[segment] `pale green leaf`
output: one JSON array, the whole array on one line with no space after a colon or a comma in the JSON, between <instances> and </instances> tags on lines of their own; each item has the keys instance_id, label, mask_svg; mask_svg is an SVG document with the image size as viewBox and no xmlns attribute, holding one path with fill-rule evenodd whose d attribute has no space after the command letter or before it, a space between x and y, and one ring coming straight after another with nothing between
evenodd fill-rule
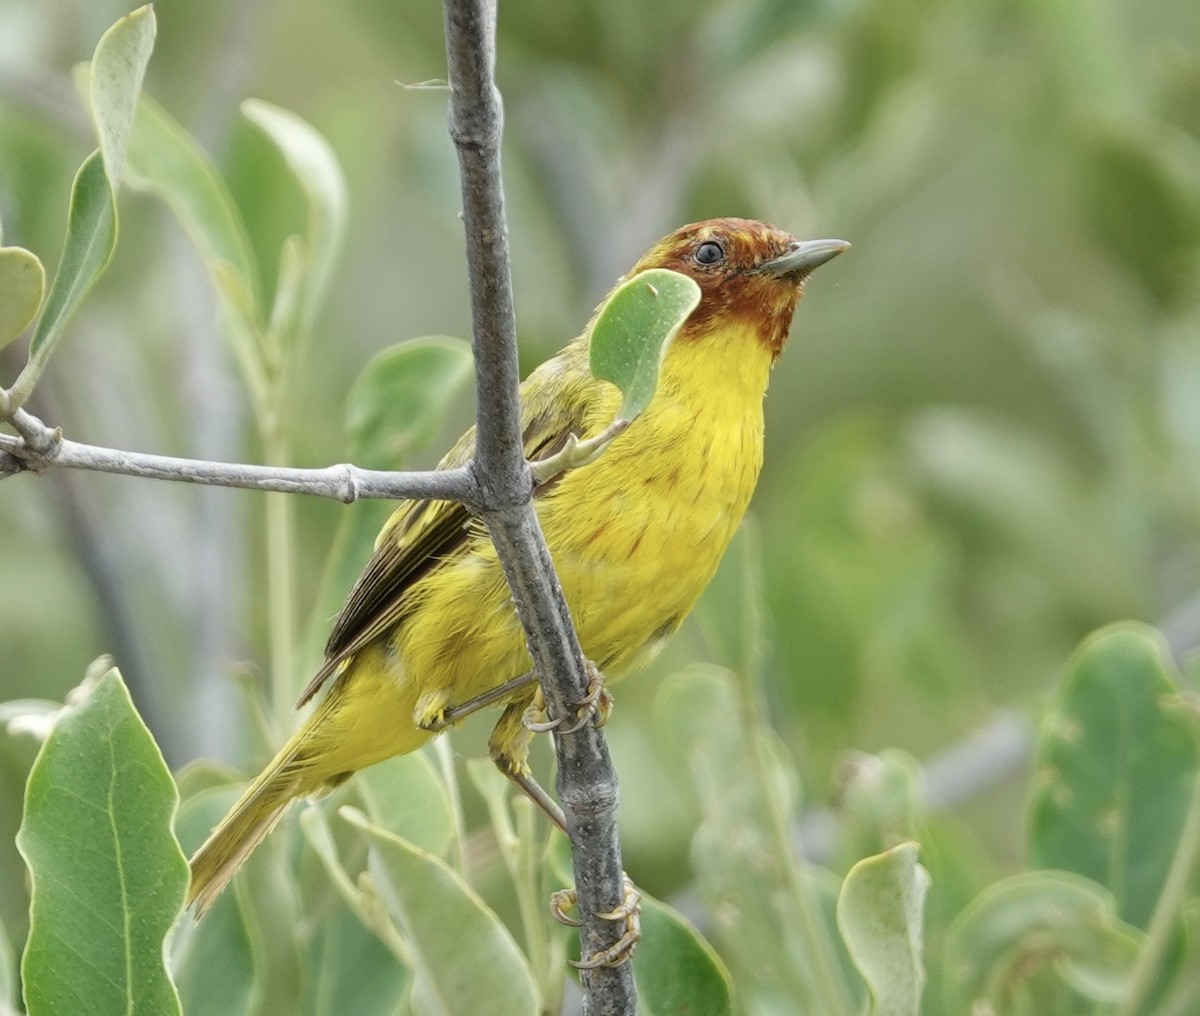
<instances>
[{"instance_id":1,"label":"pale green leaf","mask_svg":"<svg viewBox=\"0 0 1200 1016\"><path fill-rule=\"evenodd\" d=\"M415 846L444 857L455 836L455 822L449 794L437 768L424 751L417 751L368 767L356 776L355 785L366 806L367 813L374 824L401 837Z\"/></svg>"},{"instance_id":2,"label":"pale green leaf","mask_svg":"<svg viewBox=\"0 0 1200 1016\"><path fill-rule=\"evenodd\" d=\"M123 17L105 32L94 51L90 75L90 103L107 175L114 192L119 184L145 71L154 46L156 23L153 7L148 4Z\"/></svg>"},{"instance_id":3,"label":"pale green leaf","mask_svg":"<svg viewBox=\"0 0 1200 1016\"><path fill-rule=\"evenodd\" d=\"M322 863L344 905L336 907L333 916L325 918L309 944L310 987L307 1000L307 1012L332 1014L341 1012L395 1014L401 1007L411 988L411 973L408 968L409 944L405 942L369 886L355 883L343 866L333 832L321 808L313 806L301 813L301 827L306 839ZM354 848L362 847L355 836Z\"/></svg>"},{"instance_id":4,"label":"pale green leaf","mask_svg":"<svg viewBox=\"0 0 1200 1016\"><path fill-rule=\"evenodd\" d=\"M323 916L310 940L307 958L308 989L300 1016L396 1016L411 988L411 974L396 961L388 949L346 907L338 907L330 914Z\"/></svg>"},{"instance_id":5,"label":"pale green leaf","mask_svg":"<svg viewBox=\"0 0 1200 1016\"><path fill-rule=\"evenodd\" d=\"M651 897L642 895L642 937L633 959L635 976L639 993L639 1012L644 1016L729 1016L733 1013L732 988L729 973L712 947L686 918L669 906Z\"/></svg>"},{"instance_id":6,"label":"pale green leaf","mask_svg":"<svg viewBox=\"0 0 1200 1016\"><path fill-rule=\"evenodd\" d=\"M465 1013L487 1013L491 1016L535 1016L540 1010L538 991L528 966L511 934L462 877L441 860L372 825L354 809L343 809L341 814L359 829L372 849L368 868L384 902L411 944L414 982L412 1001L415 1016L458 1016Z\"/></svg>"},{"instance_id":7,"label":"pale green leaf","mask_svg":"<svg viewBox=\"0 0 1200 1016\"><path fill-rule=\"evenodd\" d=\"M838 899L837 916L839 929L857 967L867 982L873 998L871 1013L875 1016L918 1016L924 977L922 958L923 902L929 883L928 875L917 862L918 848L914 842L905 842L882 853L860 860L847 875Z\"/></svg>"},{"instance_id":8,"label":"pale green leaf","mask_svg":"<svg viewBox=\"0 0 1200 1016\"><path fill-rule=\"evenodd\" d=\"M657 388L659 371L669 344L700 301L700 287L687 276L664 269L651 269L633 277L614 290L598 313L589 338L590 369L594 376L610 381L618 387L625 396L618 418L632 422L651 401Z\"/></svg>"},{"instance_id":9,"label":"pale green leaf","mask_svg":"<svg viewBox=\"0 0 1200 1016\"><path fill-rule=\"evenodd\" d=\"M116 244L117 228L113 195L106 178L100 152L96 151L84 161L73 182L64 246L54 279L30 341L30 360L13 389L14 403L21 404L33 388L71 316L83 298L106 268Z\"/></svg>"},{"instance_id":10,"label":"pale green leaf","mask_svg":"<svg viewBox=\"0 0 1200 1016\"><path fill-rule=\"evenodd\" d=\"M148 730L136 712L117 669L105 673L79 702L64 712L37 757L26 789L25 812L17 843L31 871L33 886L30 932L21 968L28 1016L106 1016L113 1013L154 1016L180 1012L179 1000L163 964L163 940L180 912L188 876L187 865L170 828L177 800L175 785Z\"/></svg>"},{"instance_id":11,"label":"pale green leaf","mask_svg":"<svg viewBox=\"0 0 1200 1016\"><path fill-rule=\"evenodd\" d=\"M666 679L655 701L656 726L665 749L677 751L678 770L691 779L703 817L693 839L691 854L700 897L720 914L718 946L735 968L755 969L760 988L781 997L804 998L817 991L831 998L841 994L857 998L866 991L837 933L834 911L837 881L815 865L799 869L790 842L783 842L776 830L792 825L797 792L794 775L782 744L766 729L756 730L753 741L738 718L744 714L737 677L715 666L693 666Z\"/></svg>"},{"instance_id":12,"label":"pale green leaf","mask_svg":"<svg viewBox=\"0 0 1200 1016\"><path fill-rule=\"evenodd\" d=\"M905 753L895 749L887 749L875 755L852 751L844 753L838 767L834 797L838 802L840 840L847 865L859 858L876 854L904 840L919 838L919 827L924 810L924 792L921 768L917 761Z\"/></svg>"},{"instance_id":13,"label":"pale green leaf","mask_svg":"<svg viewBox=\"0 0 1200 1016\"><path fill-rule=\"evenodd\" d=\"M280 150L289 168L303 189L308 207L308 220L304 244L308 271L297 319L300 331L307 332L311 327L330 280L343 239L347 213L347 192L342 170L328 142L308 123L293 113L262 101L252 99L241 103L242 114L262 130Z\"/></svg>"},{"instance_id":14,"label":"pale green leaf","mask_svg":"<svg viewBox=\"0 0 1200 1016\"><path fill-rule=\"evenodd\" d=\"M134 188L155 194L168 205L192 241L206 266L216 275L217 266L225 265L234 275L251 308L257 307L258 273L242 218L225 184L207 155L192 136L154 101L144 95L139 104L125 164L125 179Z\"/></svg>"},{"instance_id":15,"label":"pale green leaf","mask_svg":"<svg viewBox=\"0 0 1200 1016\"><path fill-rule=\"evenodd\" d=\"M1044 722L1037 754L1037 777L1030 815L1030 843L1034 866L1072 870L1112 890L1121 919L1144 928L1156 904L1181 835L1200 761L1188 715L1172 706L1179 698L1179 680L1161 634L1144 626L1127 624L1104 629L1087 639L1070 664L1061 697Z\"/></svg>"},{"instance_id":16,"label":"pale green leaf","mask_svg":"<svg viewBox=\"0 0 1200 1016\"><path fill-rule=\"evenodd\" d=\"M351 458L356 464L373 469L397 469L435 436L450 402L472 376L473 360L469 344L458 338L432 335L414 339L389 347L372 357L351 387L345 405L345 425Z\"/></svg>"},{"instance_id":17,"label":"pale green leaf","mask_svg":"<svg viewBox=\"0 0 1200 1016\"><path fill-rule=\"evenodd\" d=\"M1038 871L1022 873L988 887L960 914L946 934L943 965L947 1013L1011 1012L1012 1001L1025 996L1025 983L1045 967L1053 968L1074 988L1097 1002L1118 1001L1130 987L1132 971L1143 942L1140 932L1117 919L1113 898L1105 889L1091 881L1068 872Z\"/></svg>"},{"instance_id":18,"label":"pale green leaf","mask_svg":"<svg viewBox=\"0 0 1200 1016\"><path fill-rule=\"evenodd\" d=\"M0 248L0 348L20 335L34 319L41 305L45 283L45 272L40 260L32 252L20 247Z\"/></svg>"}]
</instances>

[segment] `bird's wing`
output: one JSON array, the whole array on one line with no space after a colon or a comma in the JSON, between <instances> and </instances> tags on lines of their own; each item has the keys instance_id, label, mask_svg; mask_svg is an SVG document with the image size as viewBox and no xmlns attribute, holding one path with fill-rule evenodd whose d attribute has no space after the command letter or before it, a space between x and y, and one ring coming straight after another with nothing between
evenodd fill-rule
<instances>
[{"instance_id":1,"label":"bird's wing","mask_svg":"<svg viewBox=\"0 0 1200 1016\"><path fill-rule=\"evenodd\" d=\"M298 706L306 703L347 660L396 625L404 616L403 594L418 580L441 562L462 552L479 523L477 518L458 502L439 500L404 501L390 517L376 541L376 549L349 594L325 646L326 660L302 693ZM581 437L589 422L587 414L591 401L587 389L600 384L587 369L586 346L579 339L536 370L521 386L523 440L524 454L531 460L559 450L572 431ZM438 469L456 468L470 462L475 452L475 431L472 427L439 462ZM552 486L552 482L535 491L535 496Z\"/></svg>"}]
</instances>

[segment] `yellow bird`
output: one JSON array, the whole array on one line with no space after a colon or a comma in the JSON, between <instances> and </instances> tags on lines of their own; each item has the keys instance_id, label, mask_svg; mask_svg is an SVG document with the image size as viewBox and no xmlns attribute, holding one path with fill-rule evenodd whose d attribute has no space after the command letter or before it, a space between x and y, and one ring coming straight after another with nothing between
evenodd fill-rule
<instances>
[{"instance_id":1,"label":"yellow bird","mask_svg":"<svg viewBox=\"0 0 1200 1016\"><path fill-rule=\"evenodd\" d=\"M645 412L592 463L560 475L535 490L535 507L586 657L610 678L646 660L678 627L712 577L752 498L763 457L763 401L771 368L784 347L807 275L850 245L840 240L801 241L762 222L725 217L685 226L658 242L629 273L664 267L688 275L701 287L700 302L667 350L657 392ZM481 522L453 501L407 501L389 518L328 639L325 662L302 695L301 705L328 683L326 696L193 856L189 901L203 914L294 798L334 788L362 768L421 747L446 723L447 711L471 702L530 671L532 661L494 548ZM584 440L603 431L616 417L623 398L615 386L589 373L588 331L531 373L520 388L525 455L534 460L561 448L570 433ZM526 759L531 735L525 711L541 699L531 681L500 696L505 706L491 738L491 754L501 769L532 794ZM440 469L469 463L475 446L472 429L448 452Z\"/></svg>"}]
</instances>

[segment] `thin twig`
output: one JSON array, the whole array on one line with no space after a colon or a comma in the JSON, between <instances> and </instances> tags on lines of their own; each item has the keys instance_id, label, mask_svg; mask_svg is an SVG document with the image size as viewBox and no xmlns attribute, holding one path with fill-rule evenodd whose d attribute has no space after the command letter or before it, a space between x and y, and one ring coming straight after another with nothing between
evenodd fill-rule
<instances>
[{"instance_id":1,"label":"thin twig","mask_svg":"<svg viewBox=\"0 0 1200 1016\"><path fill-rule=\"evenodd\" d=\"M0 453L7 469L15 458L24 470L38 472L51 467L64 467L209 485L313 495L349 503L363 499L397 499L406 498L456 500L474 508L480 500L471 468L428 471L389 472L363 469L346 463L315 469L216 462L117 450L67 440L21 409L11 423L23 431L23 437L0 434Z\"/></svg>"},{"instance_id":2,"label":"thin twig","mask_svg":"<svg viewBox=\"0 0 1200 1016\"><path fill-rule=\"evenodd\" d=\"M478 411L476 472L481 500L479 508L494 541L527 636L530 651L551 716L565 716L587 693L588 677L582 653L531 502L532 478L522 450L515 327L499 159L502 113L495 81L495 3L488 0L445 0L445 27L451 97L450 131L459 155L472 306ZM557 737L558 789L570 832L585 958L610 946L620 937L622 927L597 915L618 909L625 897L616 821L617 781L603 737L592 724L575 733ZM630 965L584 971L585 1014L635 1014L636 993Z\"/></svg>"}]
</instances>

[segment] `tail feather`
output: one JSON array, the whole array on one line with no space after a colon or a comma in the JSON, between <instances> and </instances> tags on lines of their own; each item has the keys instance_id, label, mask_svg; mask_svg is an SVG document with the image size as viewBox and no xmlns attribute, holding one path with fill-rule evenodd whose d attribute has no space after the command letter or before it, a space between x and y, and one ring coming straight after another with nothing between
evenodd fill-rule
<instances>
[{"instance_id":1,"label":"tail feather","mask_svg":"<svg viewBox=\"0 0 1200 1016\"><path fill-rule=\"evenodd\" d=\"M194 905L197 919L206 912L259 843L269 834L294 799L306 791L301 771L297 771L292 753L284 752L256 779L190 860L191 879L187 900L188 905Z\"/></svg>"}]
</instances>

